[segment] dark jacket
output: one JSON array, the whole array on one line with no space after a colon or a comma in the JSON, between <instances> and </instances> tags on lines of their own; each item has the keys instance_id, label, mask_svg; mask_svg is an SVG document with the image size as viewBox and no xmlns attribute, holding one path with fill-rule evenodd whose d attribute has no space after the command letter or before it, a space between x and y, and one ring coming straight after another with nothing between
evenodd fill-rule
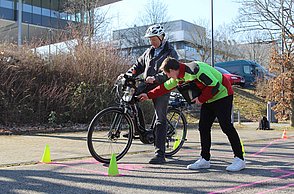
<instances>
[{"instance_id":1,"label":"dark jacket","mask_svg":"<svg viewBox=\"0 0 294 194\"><path fill-rule=\"evenodd\" d=\"M171 44L167 41L166 41L163 49L159 54L158 56L154 57L154 53L155 49L152 47L148 48L137 60L136 64L131 67L128 71L128 72L132 72L133 76L137 76L143 73L143 75L144 79L149 76L154 76L156 80L156 84L154 85L158 85L164 82L168 79L166 75L162 73L159 69L162 63L168 56L178 59L178 57L177 53Z\"/></svg>"}]
</instances>

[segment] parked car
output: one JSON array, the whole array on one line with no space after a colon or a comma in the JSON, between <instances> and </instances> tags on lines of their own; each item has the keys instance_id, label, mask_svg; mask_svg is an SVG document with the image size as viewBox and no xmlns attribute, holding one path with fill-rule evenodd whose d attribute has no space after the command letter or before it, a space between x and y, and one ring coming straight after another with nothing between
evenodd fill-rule
<instances>
[{"instance_id":1,"label":"parked car","mask_svg":"<svg viewBox=\"0 0 294 194\"><path fill-rule=\"evenodd\" d=\"M226 70L220 67L215 66L215 70L216 69L220 72L229 80L232 85L241 85L239 86L244 87L245 83L245 78L241 76L234 74L233 74Z\"/></svg>"},{"instance_id":2,"label":"parked car","mask_svg":"<svg viewBox=\"0 0 294 194\"><path fill-rule=\"evenodd\" d=\"M269 75L267 71L259 64L254 61L246 60L237 60L233 61L221 62L215 64L215 66L225 69L233 74L235 74L244 77L245 81L246 81L246 85L250 86L255 84L254 83L258 80L265 79L267 79L268 75Z\"/></svg>"}]
</instances>

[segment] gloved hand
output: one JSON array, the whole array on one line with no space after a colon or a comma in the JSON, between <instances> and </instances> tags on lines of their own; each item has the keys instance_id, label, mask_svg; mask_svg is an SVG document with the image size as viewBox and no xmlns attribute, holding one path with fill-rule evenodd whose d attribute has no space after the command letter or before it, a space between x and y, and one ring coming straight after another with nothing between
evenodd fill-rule
<instances>
[{"instance_id":1,"label":"gloved hand","mask_svg":"<svg viewBox=\"0 0 294 194\"><path fill-rule=\"evenodd\" d=\"M147 83L152 84L156 81L154 76L148 76L145 81Z\"/></svg>"}]
</instances>

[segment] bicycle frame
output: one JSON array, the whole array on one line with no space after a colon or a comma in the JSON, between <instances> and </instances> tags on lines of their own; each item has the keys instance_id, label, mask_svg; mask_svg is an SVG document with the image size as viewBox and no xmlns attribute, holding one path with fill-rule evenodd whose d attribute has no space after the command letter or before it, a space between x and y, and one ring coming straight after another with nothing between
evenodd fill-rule
<instances>
[{"instance_id":1,"label":"bicycle frame","mask_svg":"<svg viewBox=\"0 0 294 194\"><path fill-rule=\"evenodd\" d=\"M138 105L137 107L137 102L139 102L135 99L132 103L128 103L124 101L122 97L120 97L120 107L125 108L129 108L132 110L132 114L129 115L133 118L135 126L135 130L134 133L140 130L140 125L144 127L144 129L142 130L146 131L145 126L140 124L138 117L138 108L140 112L141 111L142 111ZM169 108L177 108L181 109L187 106L187 102L183 97L181 94L175 92L171 92L171 96L175 98L174 99L173 101L169 103ZM150 127L151 130L154 130L155 126L155 115L153 115ZM132 78L135 82L135 83L140 81L143 82L144 82L144 80L137 78ZM133 83L131 84L134 88L136 84ZM117 97L119 93L117 89L116 91ZM170 122L168 121L167 121L170 125L171 126L172 126ZM132 97L135 98L135 96ZM137 89L136 87L135 90Z\"/></svg>"}]
</instances>

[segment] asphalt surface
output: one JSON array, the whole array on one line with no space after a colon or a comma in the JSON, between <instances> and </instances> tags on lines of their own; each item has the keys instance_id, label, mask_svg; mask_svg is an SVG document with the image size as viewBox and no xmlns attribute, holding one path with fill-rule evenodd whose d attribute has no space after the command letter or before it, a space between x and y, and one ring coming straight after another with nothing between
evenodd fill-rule
<instances>
[{"instance_id":1,"label":"asphalt surface","mask_svg":"<svg viewBox=\"0 0 294 194\"><path fill-rule=\"evenodd\" d=\"M199 170L187 170L186 166L196 160L199 156L200 148L199 135L197 129L190 129L184 147L173 157L167 159L167 163L163 165L152 165L147 163L153 155L153 145L144 145L138 140L134 141L128 154L118 162L119 176L108 176L108 165L97 162L89 154L86 141L86 132L41 134L12 136L0 136L0 193L128 193L233 193L294 193L294 171L293 167L294 131L289 129L286 134L286 138L282 138L283 127L278 130L270 130L264 131L256 130L256 123L236 126L245 148L247 168L239 172L228 172L224 169L229 165L233 157L231 148L226 137L218 127L212 131L211 168ZM40 163L46 143L50 147L52 163Z\"/></svg>"}]
</instances>

